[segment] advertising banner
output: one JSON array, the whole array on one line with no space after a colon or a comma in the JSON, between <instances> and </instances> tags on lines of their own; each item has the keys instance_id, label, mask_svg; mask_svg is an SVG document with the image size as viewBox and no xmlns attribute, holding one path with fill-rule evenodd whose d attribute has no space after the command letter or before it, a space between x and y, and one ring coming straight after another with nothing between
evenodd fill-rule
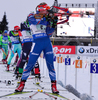
<instances>
[{"instance_id":1,"label":"advertising banner","mask_svg":"<svg viewBox=\"0 0 98 100\"><path fill-rule=\"evenodd\" d=\"M98 55L98 46L77 46L77 50L76 53L80 55Z\"/></svg>"},{"instance_id":2,"label":"advertising banner","mask_svg":"<svg viewBox=\"0 0 98 100\"><path fill-rule=\"evenodd\" d=\"M65 46L55 45L54 44L53 49L54 54L77 54L75 53L76 49L75 51L75 46Z\"/></svg>"}]
</instances>

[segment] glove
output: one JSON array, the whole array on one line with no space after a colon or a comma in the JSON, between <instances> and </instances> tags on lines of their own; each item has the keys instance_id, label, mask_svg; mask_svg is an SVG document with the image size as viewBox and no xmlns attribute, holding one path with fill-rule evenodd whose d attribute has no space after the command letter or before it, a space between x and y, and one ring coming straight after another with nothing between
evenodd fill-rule
<instances>
[{"instance_id":1,"label":"glove","mask_svg":"<svg viewBox=\"0 0 98 100\"><path fill-rule=\"evenodd\" d=\"M46 21L50 22L50 26L53 28L55 28L55 26L56 26L58 21L58 17L57 16L51 17L49 14L45 16L46 20Z\"/></svg>"},{"instance_id":2,"label":"glove","mask_svg":"<svg viewBox=\"0 0 98 100\"><path fill-rule=\"evenodd\" d=\"M12 44L12 43L9 43L9 47L11 50Z\"/></svg>"},{"instance_id":3,"label":"glove","mask_svg":"<svg viewBox=\"0 0 98 100\"><path fill-rule=\"evenodd\" d=\"M0 45L0 50L2 47L2 45Z\"/></svg>"},{"instance_id":4,"label":"glove","mask_svg":"<svg viewBox=\"0 0 98 100\"><path fill-rule=\"evenodd\" d=\"M51 23L51 27L54 28L57 26L58 18L59 17L55 16L54 17Z\"/></svg>"},{"instance_id":5,"label":"glove","mask_svg":"<svg viewBox=\"0 0 98 100\"><path fill-rule=\"evenodd\" d=\"M52 18L53 17L49 16L49 14L45 16L46 20L46 21L50 22Z\"/></svg>"}]
</instances>

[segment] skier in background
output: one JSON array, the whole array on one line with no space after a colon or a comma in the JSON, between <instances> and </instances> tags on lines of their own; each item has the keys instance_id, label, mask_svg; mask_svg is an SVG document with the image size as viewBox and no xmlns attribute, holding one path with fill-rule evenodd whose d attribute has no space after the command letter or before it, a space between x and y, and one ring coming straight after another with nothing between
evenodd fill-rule
<instances>
[{"instance_id":1,"label":"skier in background","mask_svg":"<svg viewBox=\"0 0 98 100\"><path fill-rule=\"evenodd\" d=\"M17 52L19 57L20 58L22 47L21 49L21 45L20 36L21 36L20 27L19 26L15 26L13 31L12 29L9 33L10 38L12 42L13 43L9 45L11 45L10 48L11 49L10 56L7 63L7 71L9 71L10 64L12 59L13 58L15 53Z\"/></svg>"},{"instance_id":2,"label":"skier in background","mask_svg":"<svg viewBox=\"0 0 98 100\"><path fill-rule=\"evenodd\" d=\"M22 44L22 51L21 56L17 64L15 72L16 76L16 78L21 77L22 73L23 73L23 69L25 64L28 59L28 58L31 48L33 40L32 34L30 30L30 27L27 19L26 21L22 22L20 26L20 29L22 34L21 38ZM37 61L34 68L35 70L35 74L37 74L40 79L40 73L38 61Z\"/></svg>"},{"instance_id":3,"label":"skier in background","mask_svg":"<svg viewBox=\"0 0 98 100\"><path fill-rule=\"evenodd\" d=\"M58 95L59 91L57 90L56 83L56 75L53 62L53 51L51 42L49 37L51 36L55 29L56 24L58 20L58 18L57 17L51 18L51 22L48 21L48 17L50 19L47 15L46 17L44 16L48 13L47 10L51 8L45 3L40 3L36 8L37 10L36 14L32 13L28 16L28 20L30 27L31 31L32 29L33 35L33 40L34 38L31 49L30 54L29 60L27 65L23 72L20 84L16 90L15 88L15 92L18 92L23 91L25 84L26 81L30 74L30 72L34 66L36 62L42 51L44 52L44 54L46 61L47 66L49 71L49 75L51 80L51 85L52 91L53 93L57 93Z\"/></svg>"},{"instance_id":4,"label":"skier in background","mask_svg":"<svg viewBox=\"0 0 98 100\"><path fill-rule=\"evenodd\" d=\"M8 46L10 42L11 44L11 40L9 36L7 35L8 31L7 30L3 30L5 31L3 32L1 37L0 38L0 47L3 51L3 59L2 60L3 64L7 64L8 51Z\"/></svg>"}]
</instances>

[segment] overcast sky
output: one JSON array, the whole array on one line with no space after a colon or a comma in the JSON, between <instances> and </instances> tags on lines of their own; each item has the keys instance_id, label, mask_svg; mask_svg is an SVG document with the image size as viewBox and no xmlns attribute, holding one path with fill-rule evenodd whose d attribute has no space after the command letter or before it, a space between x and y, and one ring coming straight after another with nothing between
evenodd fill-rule
<instances>
[{"instance_id":1,"label":"overcast sky","mask_svg":"<svg viewBox=\"0 0 98 100\"><path fill-rule=\"evenodd\" d=\"M21 22L25 20L26 20L27 15L31 12L34 11L35 13L35 9L38 4L42 2L46 2L49 6L52 6L54 1L55 0L0 0L0 21L2 20L4 13L5 12L6 12L8 23L9 21L8 27L9 25L9 30L13 30L13 27L16 25L20 25ZM58 3L97 3L97 0L58 0Z\"/></svg>"}]
</instances>

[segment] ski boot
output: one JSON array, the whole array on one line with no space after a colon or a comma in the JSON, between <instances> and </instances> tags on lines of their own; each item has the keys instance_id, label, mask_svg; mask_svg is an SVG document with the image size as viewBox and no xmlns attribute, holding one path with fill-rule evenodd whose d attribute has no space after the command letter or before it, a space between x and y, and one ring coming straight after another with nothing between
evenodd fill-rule
<instances>
[{"instance_id":1,"label":"ski boot","mask_svg":"<svg viewBox=\"0 0 98 100\"><path fill-rule=\"evenodd\" d=\"M35 67L34 70L35 77L38 76L36 77L40 80L41 79L40 75L40 71L39 67Z\"/></svg>"},{"instance_id":2,"label":"ski boot","mask_svg":"<svg viewBox=\"0 0 98 100\"><path fill-rule=\"evenodd\" d=\"M2 59L3 64L7 64L7 60L6 59Z\"/></svg>"},{"instance_id":3,"label":"ski boot","mask_svg":"<svg viewBox=\"0 0 98 100\"><path fill-rule=\"evenodd\" d=\"M16 66L14 73L15 74L19 73L19 67Z\"/></svg>"},{"instance_id":4,"label":"ski boot","mask_svg":"<svg viewBox=\"0 0 98 100\"><path fill-rule=\"evenodd\" d=\"M35 82L38 86L40 83L39 84L39 79L38 75L35 75Z\"/></svg>"},{"instance_id":5,"label":"ski boot","mask_svg":"<svg viewBox=\"0 0 98 100\"><path fill-rule=\"evenodd\" d=\"M59 90L58 92L56 85L56 81L51 81L51 83L52 93L59 94Z\"/></svg>"},{"instance_id":6,"label":"ski boot","mask_svg":"<svg viewBox=\"0 0 98 100\"><path fill-rule=\"evenodd\" d=\"M21 80L21 81L17 89L15 89L15 92L22 92L24 88L26 80L25 82L25 80Z\"/></svg>"}]
</instances>

